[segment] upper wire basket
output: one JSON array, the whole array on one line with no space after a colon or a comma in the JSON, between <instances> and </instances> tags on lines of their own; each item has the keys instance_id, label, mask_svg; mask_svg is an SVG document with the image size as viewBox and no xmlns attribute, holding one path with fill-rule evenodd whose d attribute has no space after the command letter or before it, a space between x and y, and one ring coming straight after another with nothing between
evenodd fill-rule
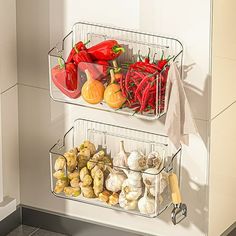
<instances>
[{"instance_id":1,"label":"upper wire basket","mask_svg":"<svg viewBox=\"0 0 236 236\"><path fill-rule=\"evenodd\" d=\"M50 93L52 99L56 101L88 107L107 111L136 116L143 119L152 120L157 119L167 112L169 91L168 74L169 67L172 63L176 62L180 68L182 68L183 52L183 47L180 41L176 39L147 33L138 32L130 30L82 22L77 22L73 27L71 32L59 43L49 51L49 71ZM111 40L115 40L124 48L125 52L120 55L116 61L121 72L123 82L119 81L117 83L124 87L124 96L126 96L126 101L120 108L111 108L104 100L97 104L91 104L85 101L81 95L81 91L86 79L85 73L79 69L77 70L78 81L76 95L71 97L67 95L68 89L63 83L63 91L57 86L53 80L53 71L58 64L58 60L66 61L71 50L76 43L80 41L85 42L89 42L88 47L95 45L105 40ZM141 71L136 68L129 69L131 65L141 60L145 60L148 56L150 59L150 63L157 62L164 58L168 59L168 63L159 71L151 72L145 71ZM153 90L149 90L144 87L140 90L140 97L134 94L134 89L141 83L142 79L148 77L153 80L150 86ZM87 67L94 66L97 71L101 71L105 67L94 62L81 65ZM111 80L109 74L102 81L106 89ZM118 70L110 60L107 71L114 70ZM136 98L137 102L133 102ZM142 109L140 104L143 104Z\"/></svg>"}]
</instances>

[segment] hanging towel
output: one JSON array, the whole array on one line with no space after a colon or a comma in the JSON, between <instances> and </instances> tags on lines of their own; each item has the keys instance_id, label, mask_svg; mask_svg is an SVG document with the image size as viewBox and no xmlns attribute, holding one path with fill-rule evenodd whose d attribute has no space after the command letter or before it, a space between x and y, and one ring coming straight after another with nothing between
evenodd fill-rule
<instances>
[{"instance_id":1,"label":"hanging towel","mask_svg":"<svg viewBox=\"0 0 236 236\"><path fill-rule=\"evenodd\" d=\"M188 145L189 134L194 133L192 134L197 134L197 129L194 121L192 117L191 109L184 90L182 80L181 80L179 71L175 62L170 67L168 75L169 87L170 88L169 93L169 99L167 113L166 115L165 128L166 133L177 149L179 147L181 142Z\"/></svg>"}]
</instances>

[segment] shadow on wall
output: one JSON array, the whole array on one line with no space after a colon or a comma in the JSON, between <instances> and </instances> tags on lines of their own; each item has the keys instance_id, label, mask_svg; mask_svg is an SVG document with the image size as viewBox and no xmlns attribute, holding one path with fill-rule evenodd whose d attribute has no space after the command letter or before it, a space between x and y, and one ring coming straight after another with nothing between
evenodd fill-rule
<instances>
[{"instance_id":1,"label":"shadow on wall","mask_svg":"<svg viewBox=\"0 0 236 236\"><path fill-rule=\"evenodd\" d=\"M206 201L202 200L202 196L206 196L207 191L206 191L208 187L204 185L200 185L192 180L187 170L183 168L181 170L181 176L184 180L182 186L181 185L183 192L188 193L188 199L191 199L191 202L186 202L188 206L188 213L189 217L180 224L184 227L187 228L191 227L191 224L195 225L197 228L203 232L205 232L206 228L205 221L198 219L207 219L207 209L205 205ZM50 35L54 34L53 35L53 39L51 38L50 44L53 45L57 43L61 38L64 35L68 32L64 32L64 1L52 0L50 3ZM191 100L195 101L199 101L200 103L204 103L208 100L207 93L208 89L209 77L205 80L205 85L202 91L192 85L185 82L189 72L194 68L194 64L189 65L183 65L183 73L184 85L187 97L191 97ZM53 135L55 141L55 133L60 135L65 132L66 122L65 116L66 110L60 110L59 108L57 115L53 114L53 109L55 109L55 106L51 104L51 115L50 119L52 124L52 130L57 130ZM170 220L169 210L162 214L159 218L162 220L171 224ZM66 212L66 202L62 200L54 200L60 202L60 211L64 208L64 212ZM207 138L205 138L205 133L199 129L200 135L207 148ZM160 120L163 124L165 120L163 116ZM57 7L54 9L53 7L54 3ZM82 231L87 229L80 228ZM53 195L51 199L53 202ZM200 199L203 201L199 203ZM51 103L55 103L52 100ZM191 219L191 222L188 220Z\"/></svg>"},{"instance_id":2,"label":"shadow on wall","mask_svg":"<svg viewBox=\"0 0 236 236\"><path fill-rule=\"evenodd\" d=\"M188 195L183 199L189 199L189 202L184 201L187 205L188 209L188 213L187 218L183 220L180 224L181 226L186 228L190 228L192 224L198 228L201 232L206 233L207 227L207 221L201 220L203 219L207 219L207 215L208 211L205 199L202 200L202 196L206 196L207 190L208 192L208 187L205 185L201 185L191 179L189 174L187 170L185 168L181 168L181 179L185 179L182 182L181 188L181 192L188 193ZM161 220L170 224L171 225L172 224L171 219L171 211L173 208L172 204L168 210L164 212L159 216L160 220ZM172 226L175 227L177 226Z\"/></svg>"}]
</instances>

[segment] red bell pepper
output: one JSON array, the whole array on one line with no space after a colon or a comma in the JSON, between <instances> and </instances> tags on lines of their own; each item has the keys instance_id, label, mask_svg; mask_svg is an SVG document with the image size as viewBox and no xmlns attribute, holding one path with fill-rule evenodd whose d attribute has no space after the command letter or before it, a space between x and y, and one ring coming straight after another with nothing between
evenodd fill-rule
<instances>
[{"instance_id":1,"label":"red bell pepper","mask_svg":"<svg viewBox=\"0 0 236 236\"><path fill-rule=\"evenodd\" d=\"M87 49L86 46L90 41L91 40L87 41L88 42L84 43L81 41L75 44L76 45L72 48L70 53L68 57L66 62L69 63L69 62L73 62L73 58L75 54L82 50L86 50Z\"/></svg>"},{"instance_id":2,"label":"red bell pepper","mask_svg":"<svg viewBox=\"0 0 236 236\"><path fill-rule=\"evenodd\" d=\"M59 65L56 66L52 68L51 73L51 77L53 82L60 91L70 98L78 98L80 95L80 89L78 85L77 74L76 66L72 63L62 63L62 59L58 59Z\"/></svg>"},{"instance_id":3,"label":"red bell pepper","mask_svg":"<svg viewBox=\"0 0 236 236\"><path fill-rule=\"evenodd\" d=\"M124 48L120 46L116 40L107 40L93 46L87 50L88 52L91 56L93 60L103 60L107 61L116 59L123 51L124 53Z\"/></svg>"},{"instance_id":4,"label":"red bell pepper","mask_svg":"<svg viewBox=\"0 0 236 236\"><path fill-rule=\"evenodd\" d=\"M99 71L96 67L96 66L90 56L87 51L83 50L81 51L80 51L73 56L73 59L74 63L78 65L78 69L83 72L85 73L85 70L89 70L90 73L93 79L100 79L102 72Z\"/></svg>"}]
</instances>

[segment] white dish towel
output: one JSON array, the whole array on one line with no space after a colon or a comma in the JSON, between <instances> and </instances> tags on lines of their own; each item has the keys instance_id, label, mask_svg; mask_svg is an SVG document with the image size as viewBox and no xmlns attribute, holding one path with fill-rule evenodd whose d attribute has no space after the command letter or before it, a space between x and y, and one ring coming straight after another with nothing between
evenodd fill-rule
<instances>
[{"instance_id":1,"label":"white dish towel","mask_svg":"<svg viewBox=\"0 0 236 236\"><path fill-rule=\"evenodd\" d=\"M180 74L178 69L176 63L173 63L170 67L168 75L168 79L170 88L169 93L169 99L167 113L166 115L165 128L166 133L177 149L179 147L181 142L188 145L189 134L197 134L197 129L194 121L192 115L189 103L186 96L181 78L180 79Z\"/></svg>"}]
</instances>

